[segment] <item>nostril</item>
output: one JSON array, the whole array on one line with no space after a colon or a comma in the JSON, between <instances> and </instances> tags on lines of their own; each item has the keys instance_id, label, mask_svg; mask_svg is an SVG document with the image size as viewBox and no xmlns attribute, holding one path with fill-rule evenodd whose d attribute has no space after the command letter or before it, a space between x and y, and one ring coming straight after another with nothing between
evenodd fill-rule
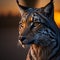
<instances>
[{"instance_id":1,"label":"nostril","mask_svg":"<svg viewBox=\"0 0 60 60\"><path fill-rule=\"evenodd\" d=\"M22 41L26 39L26 37L22 37L21 41L22 39Z\"/></svg>"},{"instance_id":2,"label":"nostril","mask_svg":"<svg viewBox=\"0 0 60 60\"><path fill-rule=\"evenodd\" d=\"M26 37L24 36L22 36L18 39L22 41L26 39Z\"/></svg>"}]
</instances>

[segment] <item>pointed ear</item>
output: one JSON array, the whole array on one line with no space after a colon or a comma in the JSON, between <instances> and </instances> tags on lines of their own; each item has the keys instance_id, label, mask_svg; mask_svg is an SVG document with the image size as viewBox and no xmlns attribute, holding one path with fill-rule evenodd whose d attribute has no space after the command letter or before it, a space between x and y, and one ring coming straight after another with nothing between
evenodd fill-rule
<instances>
[{"instance_id":1,"label":"pointed ear","mask_svg":"<svg viewBox=\"0 0 60 60\"><path fill-rule=\"evenodd\" d=\"M54 15L54 11L53 0L52 0L44 7L44 11L46 15L51 15L53 13Z\"/></svg>"},{"instance_id":2,"label":"pointed ear","mask_svg":"<svg viewBox=\"0 0 60 60\"><path fill-rule=\"evenodd\" d=\"M30 8L29 7L25 7L21 5L20 5L18 0L16 0L18 7L19 5L21 15L23 15L24 12L28 12L26 11Z\"/></svg>"}]
</instances>

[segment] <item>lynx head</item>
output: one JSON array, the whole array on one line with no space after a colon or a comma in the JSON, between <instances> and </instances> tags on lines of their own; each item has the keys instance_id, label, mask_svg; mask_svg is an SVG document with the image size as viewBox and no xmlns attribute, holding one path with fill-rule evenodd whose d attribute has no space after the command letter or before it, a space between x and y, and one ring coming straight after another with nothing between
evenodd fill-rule
<instances>
[{"instance_id":1,"label":"lynx head","mask_svg":"<svg viewBox=\"0 0 60 60\"><path fill-rule=\"evenodd\" d=\"M39 8L32 8L26 7L19 5L19 4L18 0L17 1L17 3L20 9L21 17L21 19L19 23L19 42L24 48L24 45L31 44L35 44L35 39L36 40L39 40L40 36L41 35L43 34L40 34L42 32L39 32L45 30L43 29L49 27L46 25L49 25L49 20L53 20L53 13L54 15L53 9L54 11L53 4L53 0L50 1L45 7ZM37 41L36 42L39 43Z\"/></svg>"}]
</instances>

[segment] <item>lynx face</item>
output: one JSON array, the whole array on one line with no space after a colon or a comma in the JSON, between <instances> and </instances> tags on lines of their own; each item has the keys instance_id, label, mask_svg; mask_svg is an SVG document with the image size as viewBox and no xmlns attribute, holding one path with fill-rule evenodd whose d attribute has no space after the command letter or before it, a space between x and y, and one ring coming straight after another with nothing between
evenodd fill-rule
<instances>
[{"instance_id":1,"label":"lynx face","mask_svg":"<svg viewBox=\"0 0 60 60\"><path fill-rule=\"evenodd\" d=\"M60 33L58 32L56 31L58 31L58 27L56 25L54 21L54 13L53 0L49 0L51 1L44 7L40 8L32 8L21 6L18 1L18 0L17 1L17 3L20 9L21 16L21 20L19 22L19 44L22 45L23 48L25 45L31 45L27 56L27 60L29 59L30 60L52 60L50 59L55 60L59 60L60 58L59 59L60 56L59 49L60 43L60 39L59 41L60 37L59 39L60 34L59 36Z\"/></svg>"},{"instance_id":2,"label":"lynx face","mask_svg":"<svg viewBox=\"0 0 60 60\"><path fill-rule=\"evenodd\" d=\"M21 45L35 44L37 44L43 46L47 46L51 44L51 41L54 42L52 41L56 42L55 39L56 35L55 31L56 33L56 25L54 25L53 16L54 12L53 14L53 2L52 1L48 3L50 4L48 4L44 7L40 8L30 8L19 5L18 0L17 2L18 4L21 9L20 10L21 15L21 19L19 23L19 41ZM53 29L53 27L54 27L54 28Z\"/></svg>"},{"instance_id":3,"label":"lynx face","mask_svg":"<svg viewBox=\"0 0 60 60\"><path fill-rule=\"evenodd\" d=\"M40 23L40 19L41 19L38 14L34 12L34 13L29 14L31 15L26 14L22 16L21 21L19 23L19 33L20 37L19 37L23 44L33 44L35 39L37 38L35 37L37 33L38 35L40 28L42 28L43 25Z\"/></svg>"},{"instance_id":4,"label":"lynx face","mask_svg":"<svg viewBox=\"0 0 60 60\"><path fill-rule=\"evenodd\" d=\"M39 11L38 10L34 10L36 11L29 14L24 14L22 17L20 22L19 23L19 39L22 43L23 44L25 45L26 43L26 45L31 44L37 44L43 46L47 46L52 43L50 42L53 41L57 42L53 39L55 39L54 36L55 38L55 33L43 23L45 23L45 20L39 15Z\"/></svg>"}]
</instances>

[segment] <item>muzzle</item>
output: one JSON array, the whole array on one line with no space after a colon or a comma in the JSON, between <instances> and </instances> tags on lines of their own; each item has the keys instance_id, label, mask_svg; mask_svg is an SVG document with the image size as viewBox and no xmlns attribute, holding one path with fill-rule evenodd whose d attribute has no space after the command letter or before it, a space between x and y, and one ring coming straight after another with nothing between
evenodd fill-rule
<instances>
[{"instance_id":1,"label":"muzzle","mask_svg":"<svg viewBox=\"0 0 60 60\"><path fill-rule=\"evenodd\" d=\"M25 44L22 42L27 38L24 36L20 36L18 40L18 45L23 46L21 47L25 48Z\"/></svg>"}]
</instances>

